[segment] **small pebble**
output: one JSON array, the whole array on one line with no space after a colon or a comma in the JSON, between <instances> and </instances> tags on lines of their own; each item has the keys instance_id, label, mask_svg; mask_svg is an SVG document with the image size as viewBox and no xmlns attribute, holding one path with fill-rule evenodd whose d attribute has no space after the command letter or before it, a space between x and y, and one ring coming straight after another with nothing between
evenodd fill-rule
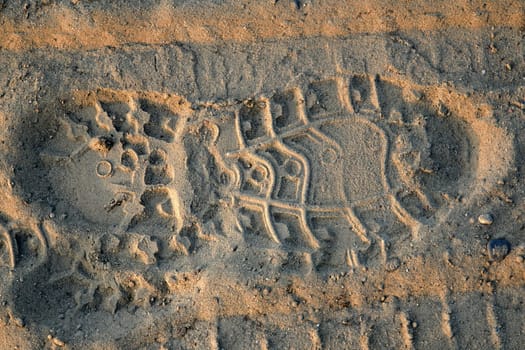
<instances>
[{"instance_id":1,"label":"small pebble","mask_svg":"<svg viewBox=\"0 0 525 350\"><path fill-rule=\"evenodd\" d=\"M500 261L504 259L509 253L511 249L511 245L507 240L503 238L493 239L488 242L487 247L488 253L490 260L495 261Z\"/></svg>"},{"instance_id":2,"label":"small pebble","mask_svg":"<svg viewBox=\"0 0 525 350\"><path fill-rule=\"evenodd\" d=\"M491 225L494 221L494 219L492 215L488 213L484 214L483 214L478 217L478 222L483 225Z\"/></svg>"},{"instance_id":3,"label":"small pebble","mask_svg":"<svg viewBox=\"0 0 525 350\"><path fill-rule=\"evenodd\" d=\"M411 323L412 328L415 329L418 327L418 323L414 321L414 322Z\"/></svg>"},{"instance_id":4,"label":"small pebble","mask_svg":"<svg viewBox=\"0 0 525 350\"><path fill-rule=\"evenodd\" d=\"M52 338L52 340L53 344L59 347L64 347L65 345L65 343L61 340L57 338Z\"/></svg>"}]
</instances>

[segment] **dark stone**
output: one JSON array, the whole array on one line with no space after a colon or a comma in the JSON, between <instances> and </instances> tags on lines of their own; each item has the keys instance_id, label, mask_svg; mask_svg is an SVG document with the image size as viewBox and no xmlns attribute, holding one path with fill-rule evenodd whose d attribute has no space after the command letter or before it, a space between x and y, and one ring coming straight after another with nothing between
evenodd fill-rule
<instances>
[{"instance_id":1,"label":"dark stone","mask_svg":"<svg viewBox=\"0 0 525 350\"><path fill-rule=\"evenodd\" d=\"M500 261L504 259L509 253L511 249L511 245L506 239L502 238L493 239L488 242L487 247L488 253L490 260L495 261Z\"/></svg>"}]
</instances>

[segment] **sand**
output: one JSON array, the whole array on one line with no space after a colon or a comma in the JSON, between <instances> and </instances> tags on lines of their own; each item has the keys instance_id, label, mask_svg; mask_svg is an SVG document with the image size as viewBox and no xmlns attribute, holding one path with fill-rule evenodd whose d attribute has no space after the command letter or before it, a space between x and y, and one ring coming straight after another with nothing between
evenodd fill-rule
<instances>
[{"instance_id":1,"label":"sand","mask_svg":"<svg viewBox=\"0 0 525 350\"><path fill-rule=\"evenodd\" d=\"M147 1L3 1L0 9L0 349L520 349L525 341L525 185L523 181L525 141L525 8L521 1Z\"/></svg>"}]
</instances>

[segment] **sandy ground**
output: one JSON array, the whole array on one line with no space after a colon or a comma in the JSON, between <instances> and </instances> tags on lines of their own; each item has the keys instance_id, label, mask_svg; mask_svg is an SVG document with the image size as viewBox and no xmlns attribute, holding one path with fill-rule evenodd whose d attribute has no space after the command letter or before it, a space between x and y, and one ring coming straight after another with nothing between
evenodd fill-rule
<instances>
[{"instance_id":1,"label":"sandy ground","mask_svg":"<svg viewBox=\"0 0 525 350\"><path fill-rule=\"evenodd\" d=\"M0 349L521 349L525 341L525 167L525 4L520 1L119 1L0 1Z\"/></svg>"}]
</instances>

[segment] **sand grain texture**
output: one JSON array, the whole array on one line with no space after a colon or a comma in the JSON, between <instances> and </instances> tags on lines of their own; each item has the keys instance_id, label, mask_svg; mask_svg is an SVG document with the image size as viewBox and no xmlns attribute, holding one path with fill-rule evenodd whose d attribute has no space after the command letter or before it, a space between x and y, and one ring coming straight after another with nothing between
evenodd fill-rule
<instances>
[{"instance_id":1,"label":"sand grain texture","mask_svg":"<svg viewBox=\"0 0 525 350\"><path fill-rule=\"evenodd\" d=\"M524 7L521 1L416 1L138 1L124 2L86 1L0 1L0 220L0 349L519 349L525 340L525 243L524 184L525 110Z\"/></svg>"}]
</instances>

